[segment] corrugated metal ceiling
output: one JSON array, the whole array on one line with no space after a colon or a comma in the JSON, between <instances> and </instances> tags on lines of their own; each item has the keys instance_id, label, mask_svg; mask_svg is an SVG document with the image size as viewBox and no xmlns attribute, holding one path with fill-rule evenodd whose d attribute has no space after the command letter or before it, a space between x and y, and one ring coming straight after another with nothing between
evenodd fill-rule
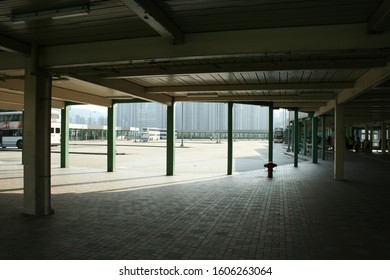
<instances>
[{"instance_id":1,"label":"corrugated metal ceiling","mask_svg":"<svg viewBox=\"0 0 390 280\"><path fill-rule=\"evenodd\" d=\"M216 99L190 99L204 101L253 101L251 97L278 97L278 102L298 107L311 101L318 106L306 110L322 112L317 101L332 103L341 94L347 98L354 92L366 92L388 79L390 46L383 38L389 38L389 1L377 0L184 0L63 0L57 1L35 0L15 0L11 1L0 1L0 50L23 52L34 44L55 54L56 46L67 50L58 55L64 56L65 63L49 65L49 69L56 78L57 88L69 90L69 94L62 92L56 95L58 100L66 100L66 95L76 99L81 92L89 95L80 102L85 102L91 94L100 98L93 101L98 104L107 104L107 99L134 97L166 103L174 96L180 101L187 101L187 94L218 94ZM348 28L361 24L367 26L364 36L358 35L356 44L347 49L350 34L340 38L329 48L326 41L315 50L309 47L317 44L298 31L299 27L310 27L329 26L322 35L332 41L335 31L343 33L344 26ZM30 20L20 23L13 22L12 17L16 14L68 7L77 5L89 5L89 15L59 20L49 18ZM6 60L3 56L0 80L4 91L11 90L23 72L23 59L12 68L13 59ZM220 43L210 55L203 55L204 51L191 47L196 41L211 38L214 34L230 43ZM252 35L251 30L267 30L266 39L246 40L255 44L248 47L242 41L241 32ZM273 31L286 36L286 45L296 47L301 39L310 46L303 45L292 50L282 48L284 37L273 38ZM375 89L375 95L381 95L379 106L390 102L386 94L388 88ZM84 58L80 57L80 45L91 46L84 55L93 57L93 63L83 62ZM111 52L121 52L120 61L111 61ZM297 32L301 38L290 37L285 27ZM108 42L105 48L98 49L101 42ZM166 41L153 40L161 36L166 37ZM208 48L209 44L199 44L200 48ZM273 101L273 99L260 98L259 101ZM149 46L154 43L159 45L154 49ZM74 64L65 65L69 58ZM165 50L158 54L158 46ZM183 55L181 49L190 50ZM325 97L311 100L313 96ZM370 33L382 34L376 37ZM209 38L203 34L213 34ZM375 121L379 118L375 113Z\"/></svg>"}]
</instances>

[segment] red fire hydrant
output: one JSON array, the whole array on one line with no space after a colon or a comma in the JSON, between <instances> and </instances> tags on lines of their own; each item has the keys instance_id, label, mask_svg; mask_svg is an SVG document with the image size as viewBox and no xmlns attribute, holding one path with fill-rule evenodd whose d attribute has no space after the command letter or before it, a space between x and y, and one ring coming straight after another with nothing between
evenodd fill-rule
<instances>
[{"instance_id":1,"label":"red fire hydrant","mask_svg":"<svg viewBox=\"0 0 390 280\"><path fill-rule=\"evenodd\" d=\"M268 178L272 178L273 176L273 168L274 168L278 165L272 162L268 162L267 164L264 164L264 168L265 166L267 173L268 171Z\"/></svg>"}]
</instances>

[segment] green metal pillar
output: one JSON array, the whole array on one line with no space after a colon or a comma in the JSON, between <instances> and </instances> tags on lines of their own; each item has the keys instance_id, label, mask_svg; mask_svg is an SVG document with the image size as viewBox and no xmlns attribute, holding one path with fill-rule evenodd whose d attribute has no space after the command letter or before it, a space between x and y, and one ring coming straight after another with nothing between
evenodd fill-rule
<instances>
[{"instance_id":1,"label":"green metal pillar","mask_svg":"<svg viewBox=\"0 0 390 280\"><path fill-rule=\"evenodd\" d=\"M228 104L228 150L227 154L228 158L227 167L227 175L232 175L233 165L233 107L234 103L230 102Z\"/></svg>"},{"instance_id":2,"label":"green metal pillar","mask_svg":"<svg viewBox=\"0 0 390 280\"><path fill-rule=\"evenodd\" d=\"M335 135L334 140L335 138L334 151L334 179L339 180L344 180L344 154L345 144L344 121L344 110L343 105L337 104L334 111L335 127Z\"/></svg>"},{"instance_id":3,"label":"green metal pillar","mask_svg":"<svg viewBox=\"0 0 390 280\"><path fill-rule=\"evenodd\" d=\"M170 176L174 175L175 155L175 103L173 99L172 104L167 106L167 141L166 172L166 176Z\"/></svg>"},{"instance_id":4,"label":"green metal pillar","mask_svg":"<svg viewBox=\"0 0 390 280\"><path fill-rule=\"evenodd\" d=\"M61 109L61 147L60 145L61 152L61 158L60 167L63 168L68 168L69 166L69 116L69 112L70 110L68 102L65 102L64 106L65 107Z\"/></svg>"},{"instance_id":5,"label":"green metal pillar","mask_svg":"<svg viewBox=\"0 0 390 280\"><path fill-rule=\"evenodd\" d=\"M382 122L381 127L381 139L380 137L381 143L381 147L380 147L382 155L385 155L386 153L386 123L384 122Z\"/></svg>"},{"instance_id":6,"label":"green metal pillar","mask_svg":"<svg viewBox=\"0 0 390 280\"><path fill-rule=\"evenodd\" d=\"M312 138L311 136L312 142L312 162L314 163L318 163L318 117L313 116L312 119Z\"/></svg>"},{"instance_id":7,"label":"green metal pillar","mask_svg":"<svg viewBox=\"0 0 390 280\"><path fill-rule=\"evenodd\" d=\"M322 136L321 146L322 156L322 160L326 160L326 143L326 117L324 114L321 118L322 129L321 138Z\"/></svg>"},{"instance_id":8,"label":"green metal pillar","mask_svg":"<svg viewBox=\"0 0 390 280\"><path fill-rule=\"evenodd\" d=\"M24 126L23 128L25 121L25 113L26 112L22 111L22 129L24 129ZM22 149L22 166L24 163L24 156L25 152L24 154L24 149ZM22 143L24 143L24 133L22 133Z\"/></svg>"},{"instance_id":9,"label":"green metal pillar","mask_svg":"<svg viewBox=\"0 0 390 280\"><path fill-rule=\"evenodd\" d=\"M303 131L304 129L303 134L303 155L307 156L307 140L306 142L307 136L307 121L305 118L303 121Z\"/></svg>"},{"instance_id":10,"label":"green metal pillar","mask_svg":"<svg viewBox=\"0 0 390 280\"><path fill-rule=\"evenodd\" d=\"M273 104L272 102L269 106L269 116L268 135L268 160L269 162L273 162Z\"/></svg>"},{"instance_id":11,"label":"green metal pillar","mask_svg":"<svg viewBox=\"0 0 390 280\"><path fill-rule=\"evenodd\" d=\"M295 109L294 112L294 167L298 167L298 162L299 144L299 126L298 113L298 109Z\"/></svg>"},{"instance_id":12,"label":"green metal pillar","mask_svg":"<svg viewBox=\"0 0 390 280\"><path fill-rule=\"evenodd\" d=\"M112 103L112 107L108 107L107 136L107 172L114 172L116 168L116 122L115 118L116 114L116 105Z\"/></svg>"}]
</instances>

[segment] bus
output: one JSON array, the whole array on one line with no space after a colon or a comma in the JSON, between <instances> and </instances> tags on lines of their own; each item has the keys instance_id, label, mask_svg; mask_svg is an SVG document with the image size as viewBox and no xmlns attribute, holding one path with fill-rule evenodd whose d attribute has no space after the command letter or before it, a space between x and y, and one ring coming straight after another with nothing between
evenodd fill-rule
<instances>
[{"instance_id":1,"label":"bus","mask_svg":"<svg viewBox=\"0 0 390 280\"><path fill-rule=\"evenodd\" d=\"M0 112L0 146L3 148L11 147L15 147L22 150L23 144L23 112L19 111L13 111L11 112ZM51 114L51 145L53 146L60 145L61 124L60 119L60 113L53 110Z\"/></svg>"},{"instance_id":2,"label":"bus","mask_svg":"<svg viewBox=\"0 0 390 280\"><path fill-rule=\"evenodd\" d=\"M283 128L276 128L274 129L273 142L276 143L283 143L284 141L284 137Z\"/></svg>"},{"instance_id":3,"label":"bus","mask_svg":"<svg viewBox=\"0 0 390 280\"><path fill-rule=\"evenodd\" d=\"M143 142L156 141L160 140L160 129L156 128L142 128L141 135L141 139Z\"/></svg>"}]
</instances>

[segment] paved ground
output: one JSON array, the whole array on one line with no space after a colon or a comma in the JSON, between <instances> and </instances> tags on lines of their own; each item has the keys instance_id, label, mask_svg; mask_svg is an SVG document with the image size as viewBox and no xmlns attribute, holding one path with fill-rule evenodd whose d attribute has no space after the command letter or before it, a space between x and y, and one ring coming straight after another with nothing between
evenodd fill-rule
<instances>
[{"instance_id":1,"label":"paved ground","mask_svg":"<svg viewBox=\"0 0 390 280\"><path fill-rule=\"evenodd\" d=\"M22 214L22 169L19 152L0 152L0 225L0 259L390 259L390 217L389 158L382 155L347 152L346 157L346 181L333 181L333 162L320 160L319 165L303 160L296 169L290 164L278 166L274 179L268 179L263 169L235 172L233 176L225 176L226 165L216 167L213 165L226 161L214 145L191 154L196 160L182 153L191 153L191 149L177 149L177 176L166 177L159 163L166 152L162 148L135 149L130 160L125 160L126 155L118 156L118 172L105 173L105 155L76 153L71 155L71 167L67 169L57 168L58 154L53 153L52 186L52 204L56 214L46 217L30 217ZM257 156L248 151L258 149L258 143L248 143L241 148L249 153L242 157ZM73 151L81 152L87 150L81 146L72 146ZM141 149L145 162L136 156ZM102 150L96 146L93 152L98 153ZM235 144L236 152L241 144Z\"/></svg>"}]
</instances>

